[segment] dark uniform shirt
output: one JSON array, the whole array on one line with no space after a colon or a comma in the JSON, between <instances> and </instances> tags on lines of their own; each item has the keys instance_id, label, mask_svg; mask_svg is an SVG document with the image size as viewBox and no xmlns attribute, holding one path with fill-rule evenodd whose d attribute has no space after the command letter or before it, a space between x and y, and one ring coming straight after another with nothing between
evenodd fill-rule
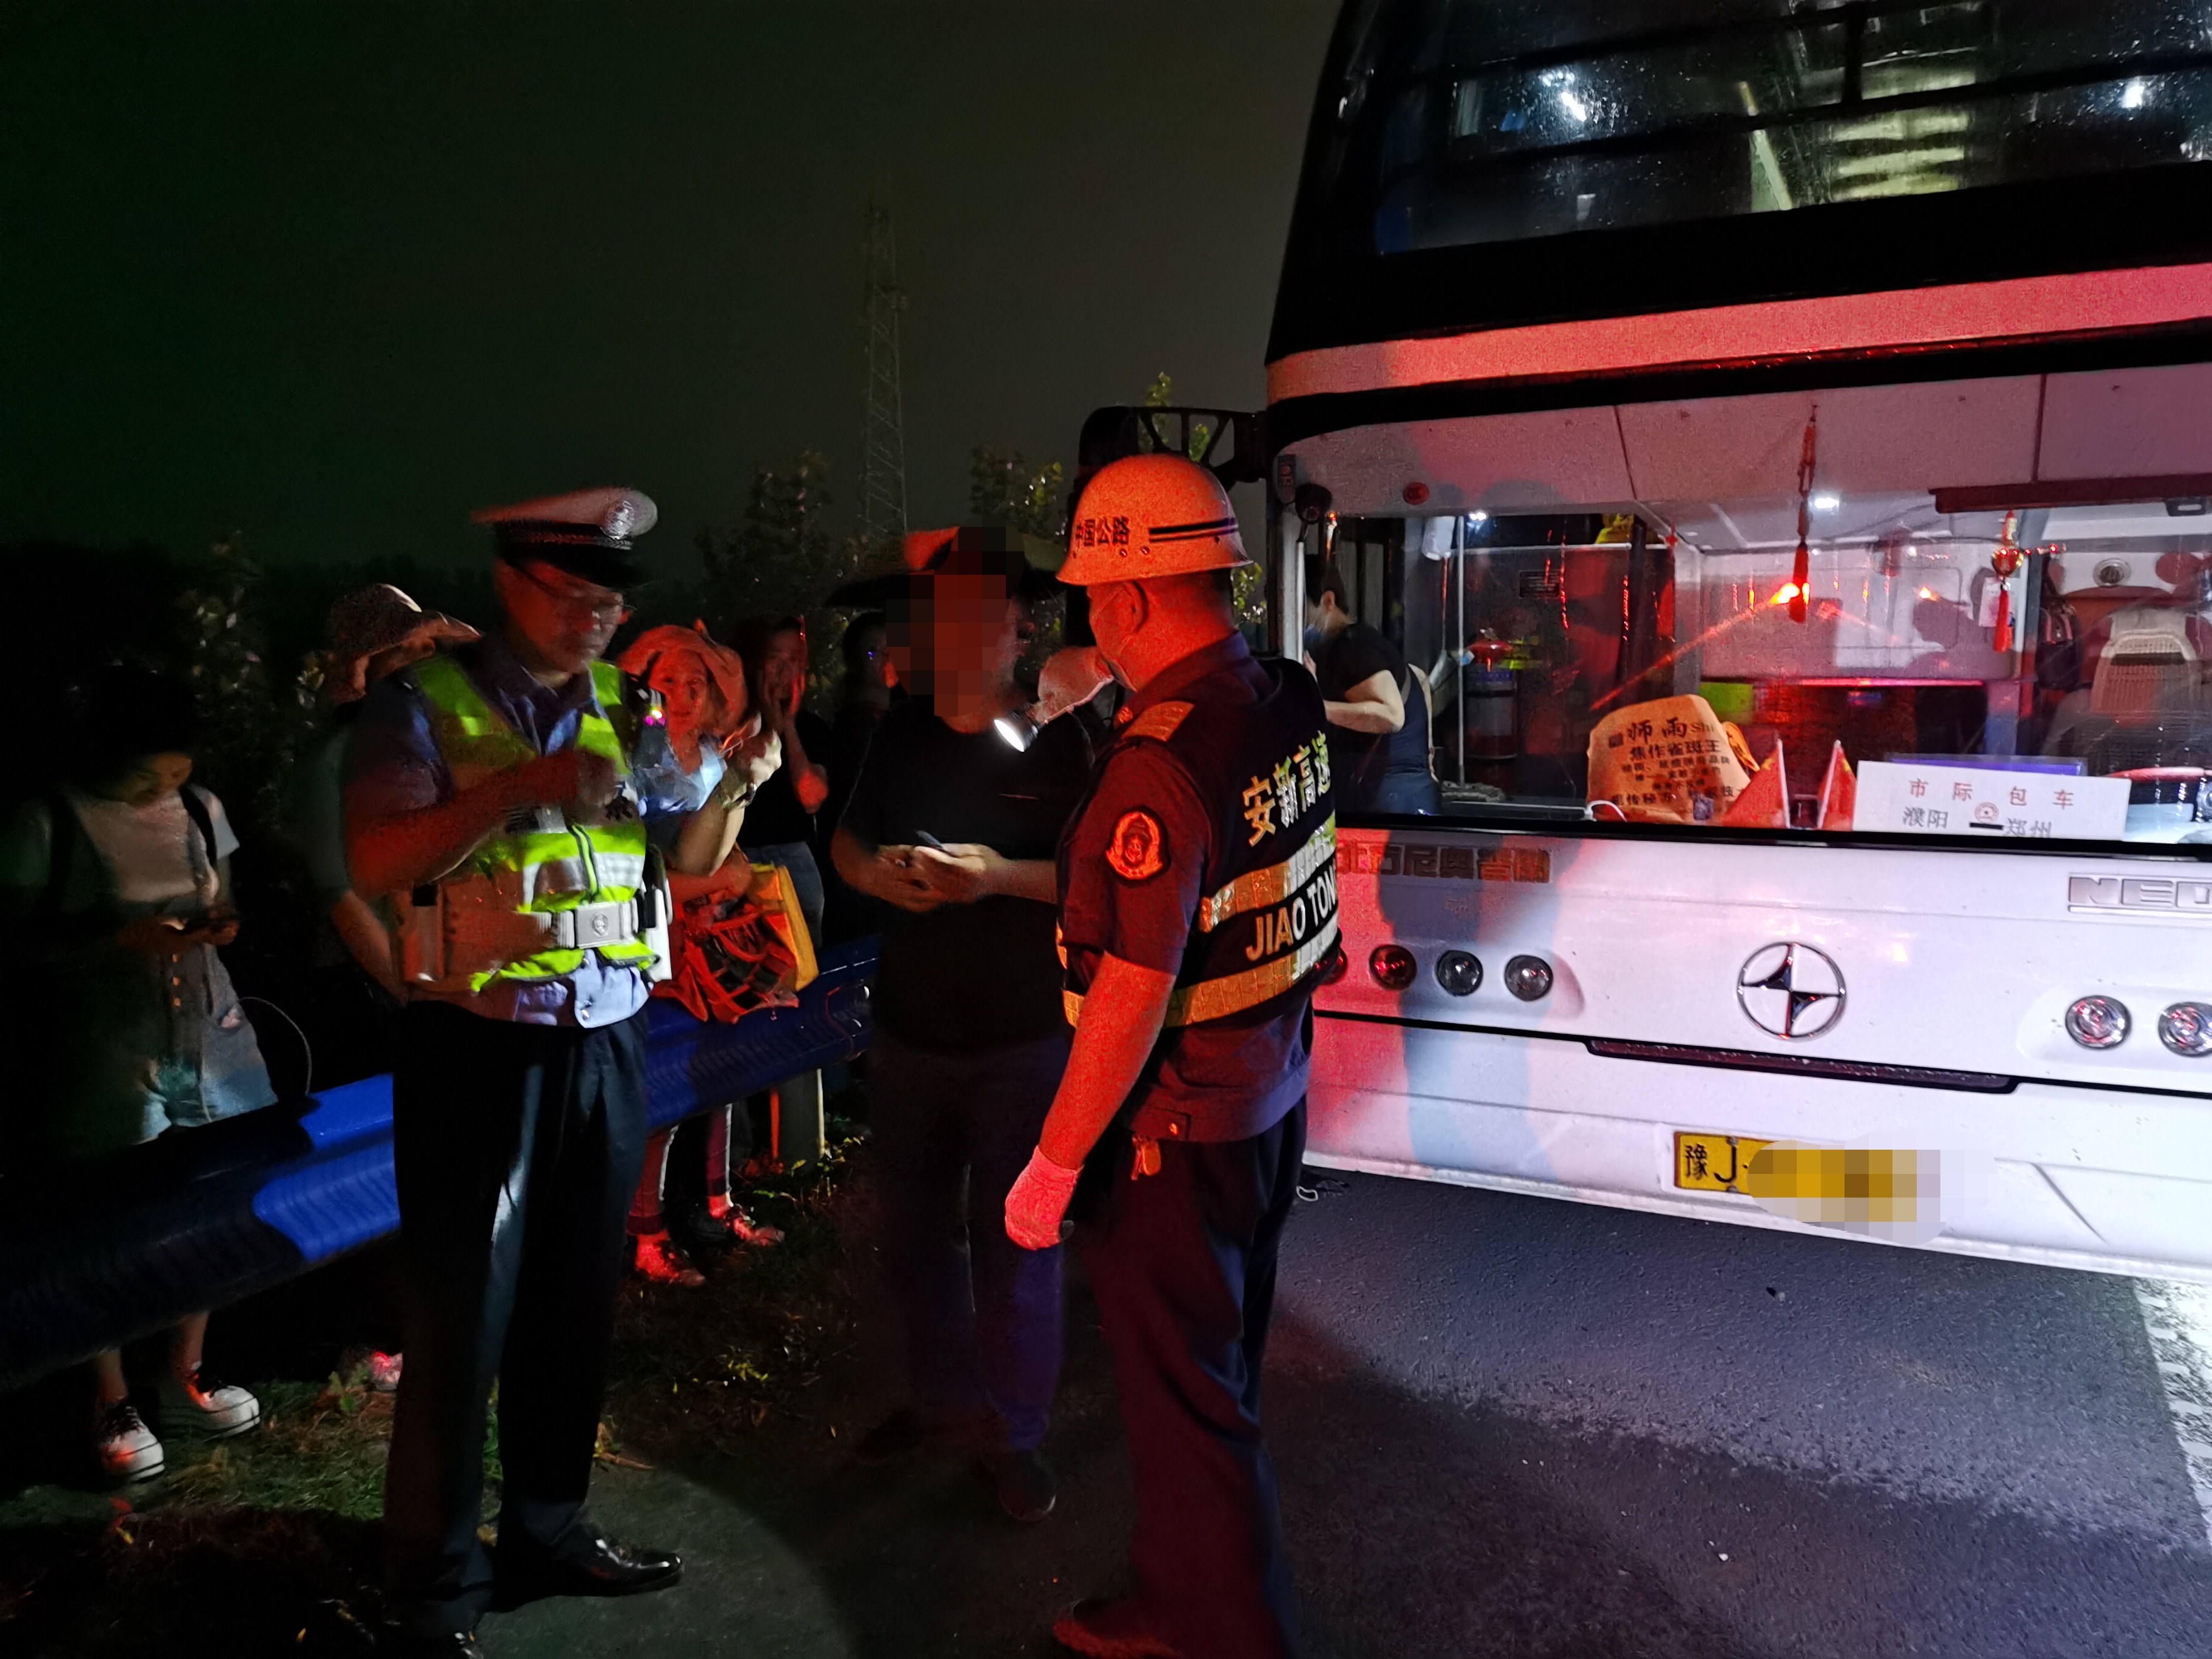
<instances>
[{"instance_id":1,"label":"dark uniform shirt","mask_svg":"<svg viewBox=\"0 0 2212 1659\"><path fill-rule=\"evenodd\" d=\"M1203 777L1169 743L1124 739L1108 750L1082 813L1061 843L1061 933L1073 988L1087 988L1103 956L1171 975L1182 974L1200 903L1260 847L1244 766ZM1305 1096L1310 1043L1310 970L1335 944L1334 860L1299 870L1297 889L1317 878L1326 895L1309 896L1313 915L1283 966L1283 993L1219 1018L1169 1024L1137 1088L1136 1133L1202 1141L1242 1139L1273 1127ZM1320 694L1302 666L1259 664L1235 634L1176 665L1129 699L1117 721L1127 734L1143 736L1146 713L1171 702L1192 705L1187 719L1225 734L1249 726L1267 702L1286 735L1282 744L1311 748L1326 728ZM1320 796L1290 823L1267 831L1261 856L1295 864L1298 835L1326 855L1334 830L1307 828L1329 810L1326 748L1319 757ZM1252 926L1276 911L1252 913Z\"/></svg>"}]
</instances>

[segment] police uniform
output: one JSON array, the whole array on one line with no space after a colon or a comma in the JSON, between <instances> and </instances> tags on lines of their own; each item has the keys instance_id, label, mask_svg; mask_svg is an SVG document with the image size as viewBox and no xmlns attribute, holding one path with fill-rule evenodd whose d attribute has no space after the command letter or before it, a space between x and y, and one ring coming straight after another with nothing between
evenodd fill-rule
<instances>
[{"instance_id":1,"label":"police uniform","mask_svg":"<svg viewBox=\"0 0 2212 1659\"><path fill-rule=\"evenodd\" d=\"M1273 1300L1278 1241L1295 1196L1304 1147L1312 983L1338 946L1332 783L1324 706L1313 678L1297 664L1256 660L1234 634L1166 670L1130 700L1059 858L1070 1024L1103 957L1175 975L1164 1030L1121 1117L1093 1152L1079 1209L1085 1256L1112 1350L1138 1497L1132 1557L1139 1600L1185 1659L1239 1659L1291 1652L1297 1619L1270 1462L1261 1435L1259 1382Z\"/></svg>"},{"instance_id":2,"label":"police uniform","mask_svg":"<svg viewBox=\"0 0 2212 1659\"><path fill-rule=\"evenodd\" d=\"M493 1562L477 1536L488 1396L497 1379L503 1476L498 1572L509 1583L635 1567L583 1516L606 1376L614 1302L624 1269L624 1223L647 1136L643 1021L637 1018L665 952L646 834L626 783L602 823L578 823L556 806L520 810L437 882L390 897L395 950L409 993L394 1076L394 1146L404 1280L404 1358L385 1492L388 1589L418 1637L471 1631L493 1597ZM356 724L348 757L347 810L381 817L434 805L492 775L570 748L597 753L626 773L635 734L617 669L601 661L554 689L533 678L496 632L379 684ZM610 586L631 580L630 537L651 524L652 503L631 491L598 491L489 514L509 561L538 560Z\"/></svg>"}]
</instances>

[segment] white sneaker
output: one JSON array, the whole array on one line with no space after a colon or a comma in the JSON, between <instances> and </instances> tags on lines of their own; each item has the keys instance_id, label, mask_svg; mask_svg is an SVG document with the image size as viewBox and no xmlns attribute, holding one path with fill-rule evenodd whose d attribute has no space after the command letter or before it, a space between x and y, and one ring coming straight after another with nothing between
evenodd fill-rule
<instances>
[{"instance_id":1,"label":"white sneaker","mask_svg":"<svg viewBox=\"0 0 2212 1659\"><path fill-rule=\"evenodd\" d=\"M143 1480L160 1475L166 1466L162 1444L146 1426L135 1407L127 1400L106 1403L98 1408L94 1425L94 1446L102 1468L110 1479L129 1481Z\"/></svg>"},{"instance_id":2,"label":"white sneaker","mask_svg":"<svg viewBox=\"0 0 2212 1659\"><path fill-rule=\"evenodd\" d=\"M173 1376L164 1388L164 1419L180 1426L190 1425L194 1431L210 1437L225 1437L247 1431L258 1425L261 1413L258 1398L246 1389L224 1382L203 1364L189 1376Z\"/></svg>"}]
</instances>

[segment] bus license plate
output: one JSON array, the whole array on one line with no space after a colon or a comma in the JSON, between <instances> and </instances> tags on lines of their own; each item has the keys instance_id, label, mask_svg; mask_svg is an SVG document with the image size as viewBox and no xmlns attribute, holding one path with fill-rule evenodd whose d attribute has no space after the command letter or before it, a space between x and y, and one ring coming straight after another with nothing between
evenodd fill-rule
<instances>
[{"instance_id":1,"label":"bus license plate","mask_svg":"<svg viewBox=\"0 0 2212 1659\"><path fill-rule=\"evenodd\" d=\"M1677 1132L1674 1136L1674 1185L1681 1189L1740 1193L1745 1191L1744 1177L1755 1154L1772 1141L1708 1132Z\"/></svg>"}]
</instances>

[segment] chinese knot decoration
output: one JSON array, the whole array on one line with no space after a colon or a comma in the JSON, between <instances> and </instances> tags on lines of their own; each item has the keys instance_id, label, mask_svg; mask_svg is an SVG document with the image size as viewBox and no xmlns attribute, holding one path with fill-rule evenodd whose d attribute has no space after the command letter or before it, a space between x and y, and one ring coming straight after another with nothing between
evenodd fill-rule
<instances>
[{"instance_id":1,"label":"chinese knot decoration","mask_svg":"<svg viewBox=\"0 0 2212 1659\"><path fill-rule=\"evenodd\" d=\"M2009 580L2021 566L2023 553L2016 544L2019 513L2016 509L2007 513L2002 528L1999 544L1992 555L1992 568L1999 580L1993 632L1993 649L1999 654L2010 653L2014 648L2014 634L2009 599Z\"/></svg>"},{"instance_id":2,"label":"chinese knot decoration","mask_svg":"<svg viewBox=\"0 0 2212 1659\"><path fill-rule=\"evenodd\" d=\"M1817 407L1809 417L1803 435L1798 473L1798 533L1791 581L1789 615L1793 623L1804 623L1808 617L1810 500L1816 461Z\"/></svg>"}]
</instances>

